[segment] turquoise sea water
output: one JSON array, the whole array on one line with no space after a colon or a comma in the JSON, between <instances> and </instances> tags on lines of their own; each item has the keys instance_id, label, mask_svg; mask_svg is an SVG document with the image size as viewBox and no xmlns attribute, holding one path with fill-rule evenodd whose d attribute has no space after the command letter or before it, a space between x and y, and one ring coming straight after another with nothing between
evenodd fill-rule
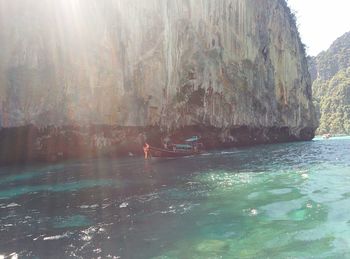
<instances>
[{"instance_id":1,"label":"turquoise sea water","mask_svg":"<svg viewBox=\"0 0 350 259\"><path fill-rule=\"evenodd\" d=\"M87 258L305 258L350 258L350 137L342 137L325 140L318 138L310 142L269 145L212 152L195 157L175 159L145 161L140 158L127 158L115 160L100 160L76 161L47 166L9 167L0 167L0 255L17 254L21 257L38 258L64 258L68 257Z\"/></svg>"}]
</instances>

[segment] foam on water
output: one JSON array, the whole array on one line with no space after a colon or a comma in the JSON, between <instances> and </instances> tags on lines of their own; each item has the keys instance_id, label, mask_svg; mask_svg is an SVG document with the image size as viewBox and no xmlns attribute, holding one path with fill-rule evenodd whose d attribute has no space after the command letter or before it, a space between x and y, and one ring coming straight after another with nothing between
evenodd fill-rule
<instances>
[{"instance_id":1,"label":"foam on water","mask_svg":"<svg viewBox=\"0 0 350 259\"><path fill-rule=\"evenodd\" d=\"M88 226L92 224L92 221L87 218L86 216L80 215L73 215L75 216L63 217L57 217L55 218L53 223L53 227L58 229L63 228L78 228Z\"/></svg>"}]
</instances>

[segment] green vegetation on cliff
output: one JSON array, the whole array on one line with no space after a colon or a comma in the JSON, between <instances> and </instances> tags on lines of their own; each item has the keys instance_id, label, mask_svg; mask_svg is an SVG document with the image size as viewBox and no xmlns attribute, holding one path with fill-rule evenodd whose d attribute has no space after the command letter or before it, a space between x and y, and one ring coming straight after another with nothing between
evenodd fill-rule
<instances>
[{"instance_id":1,"label":"green vegetation on cliff","mask_svg":"<svg viewBox=\"0 0 350 259\"><path fill-rule=\"evenodd\" d=\"M337 39L327 51L321 53L309 63L310 67L310 71L317 71L317 76L313 83L313 87L314 103L318 112L320 123L318 130L319 134L329 133L338 134L350 134L350 31Z\"/></svg>"}]
</instances>

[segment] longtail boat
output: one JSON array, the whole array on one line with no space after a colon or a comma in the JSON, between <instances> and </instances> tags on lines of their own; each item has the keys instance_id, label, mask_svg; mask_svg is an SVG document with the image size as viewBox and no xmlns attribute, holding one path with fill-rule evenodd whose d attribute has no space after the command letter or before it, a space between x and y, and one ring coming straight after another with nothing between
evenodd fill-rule
<instances>
[{"instance_id":1,"label":"longtail boat","mask_svg":"<svg viewBox=\"0 0 350 259\"><path fill-rule=\"evenodd\" d=\"M190 138L185 140L186 144L172 144L167 146L167 148L161 148L157 147L149 146L149 151L150 157L161 157L165 158L190 156L199 154L203 152L203 144L198 142L199 138L196 136Z\"/></svg>"}]
</instances>

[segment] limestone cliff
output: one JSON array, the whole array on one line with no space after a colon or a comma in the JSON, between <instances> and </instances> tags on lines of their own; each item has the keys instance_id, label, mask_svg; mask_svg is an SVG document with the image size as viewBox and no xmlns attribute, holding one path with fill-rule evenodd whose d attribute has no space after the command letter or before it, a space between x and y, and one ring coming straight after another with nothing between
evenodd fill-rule
<instances>
[{"instance_id":1,"label":"limestone cliff","mask_svg":"<svg viewBox=\"0 0 350 259\"><path fill-rule=\"evenodd\" d=\"M317 131L321 134L329 133L334 134L350 134L350 31L335 40L334 42L327 51L321 52L318 56L313 58L309 65L311 71L316 71L313 83L314 99L320 121L320 125Z\"/></svg>"},{"instance_id":2,"label":"limestone cliff","mask_svg":"<svg viewBox=\"0 0 350 259\"><path fill-rule=\"evenodd\" d=\"M86 125L95 124L144 127L151 126L159 127L163 131L171 132L183 127L198 126L218 129L225 137L235 138L229 130L239 127L246 127L250 129L261 129L268 141L268 129L281 129L292 139L311 139L316 125L311 94L311 83L304 51L295 23L284 0L73 0L69 1L63 0L0 0L0 123L3 128L32 124L38 126Z\"/></svg>"}]
</instances>

